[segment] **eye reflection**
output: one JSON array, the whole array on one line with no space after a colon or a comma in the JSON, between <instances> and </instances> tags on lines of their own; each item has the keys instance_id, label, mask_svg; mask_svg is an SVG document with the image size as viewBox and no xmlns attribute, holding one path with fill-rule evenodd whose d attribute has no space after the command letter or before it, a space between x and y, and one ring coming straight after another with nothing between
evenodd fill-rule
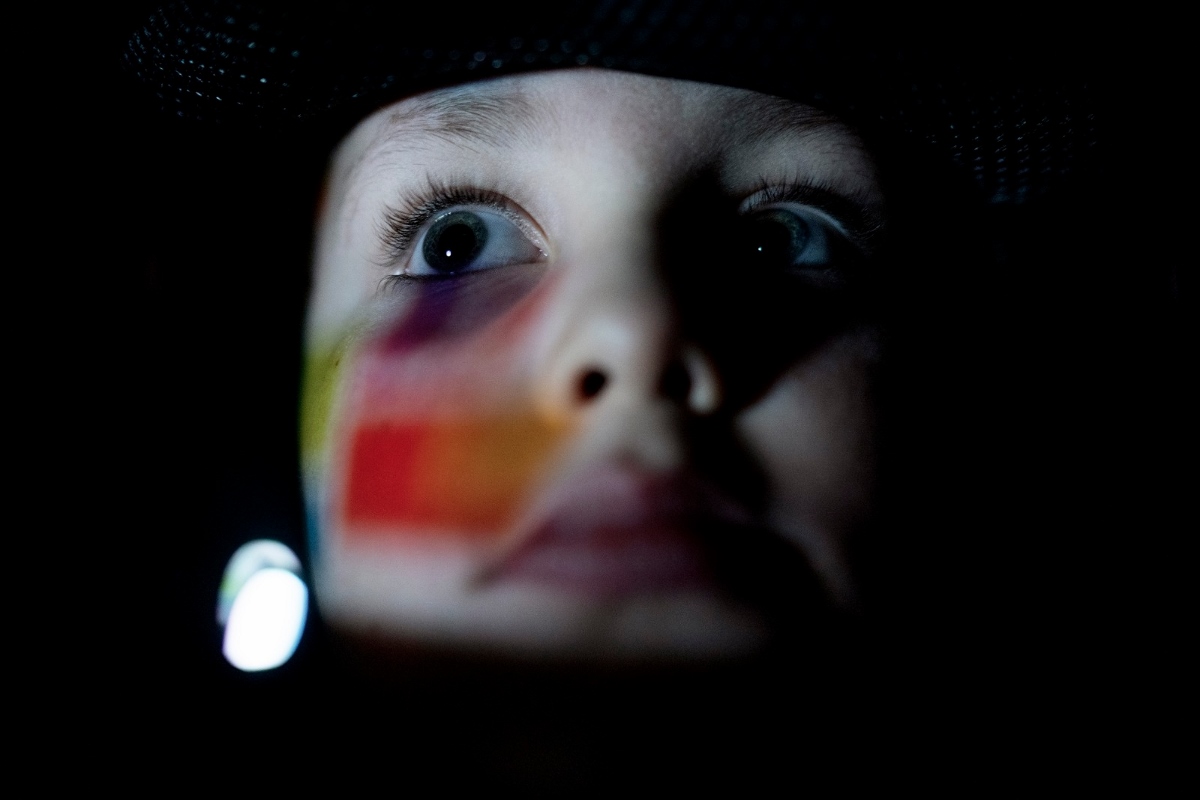
<instances>
[{"instance_id":1,"label":"eye reflection","mask_svg":"<svg viewBox=\"0 0 1200 800\"><path fill-rule=\"evenodd\" d=\"M436 217L421 235L413 250L411 260L403 275L414 277L445 277L470 272L537 262L543 260L546 254L531 241L519 225L503 214L479 209L463 209L459 208Z\"/></svg>"},{"instance_id":2,"label":"eye reflection","mask_svg":"<svg viewBox=\"0 0 1200 800\"><path fill-rule=\"evenodd\" d=\"M427 264L437 272L457 272L469 266L488 242L487 228L475 213L460 211L445 215L436 221L425 237L422 253Z\"/></svg>"},{"instance_id":3,"label":"eye reflection","mask_svg":"<svg viewBox=\"0 0 1200 800\"><path fill-rule=\"evenodd\" d=\"M838 266L845 256L839 244L845 239L835 225L807 209L776 207L757 212L750 216L743 227L741 241L738 246L744 259L757 266L768 269L786 270L790 269Z\"/></svg>"},{"instance_id":4,"label":"eye reflection","mask_svg":"<svg viewBox=\"0 0 1200 800\"><path fill-rule=\"evenodd\" d=\"M796 214L783 209L771 209L753 216L748 223L746 234L747 255L756 264L768 267L788 267L803 255L812 237L810 226Z\"/></svg>"}]
</instances>

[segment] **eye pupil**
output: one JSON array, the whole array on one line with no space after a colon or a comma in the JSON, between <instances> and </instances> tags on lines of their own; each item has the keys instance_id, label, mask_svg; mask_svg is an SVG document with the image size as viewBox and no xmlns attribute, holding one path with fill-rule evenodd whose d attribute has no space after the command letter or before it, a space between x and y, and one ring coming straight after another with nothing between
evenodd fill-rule
<instances>
[{"instance_id":1,"label":"eye pupil","mask_svg":"<svg viewBox=\"0 0 1200 800\"><path fill-rule=\"evenodd\" d=\"M811 234L808 224L795 214L781 209L773 209L754 216L747 224L745 244L747 255L754 263L770 267L791 265L800 255L808 244Z\"/></svg>"},{"instance_id":2,"label":"eye pupil","mask_svg":"<svg viewBox=\"0 0 1200 800\"><path fill-rule=\"evenodd\" d=\"M488 237L487 228L477 215L470 212L461 211L449 214L437 220L426 235L423 250L425 261L433 269L439 272L450 273L459 271L469 267L486 245Z\"/></svg>"}]
</instances>

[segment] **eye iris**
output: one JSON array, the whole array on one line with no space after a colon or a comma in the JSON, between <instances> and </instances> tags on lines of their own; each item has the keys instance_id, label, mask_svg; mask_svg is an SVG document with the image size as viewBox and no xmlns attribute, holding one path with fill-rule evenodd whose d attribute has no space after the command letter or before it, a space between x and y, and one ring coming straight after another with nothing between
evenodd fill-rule
<instances>
[{"instance_id":1,"label":"eye iris","mask_svg":"<svg viewBox=\"0 0 1200 800\"><path fill-rule=\"evenodd\" d=\"M488 239L487 228L475 213L467 212L455 212L438 219L426 234L423 249L423 255L427 264L438 272L456 272L469 267L483 249Z\"/></svg>"},{"instance_id":2,"label":"eye iris","mask_svg":"<svg viewBox=\"0 0 1200 800\"><path fill-rule=\"evenodd\" d=\"M753 262L767 266L790 266L800 255L808 244L811 234L808 224L798 216L785 210L770 210L754 216L749 222L746 243L747 255Z\"/></svg>"}]
</instances>

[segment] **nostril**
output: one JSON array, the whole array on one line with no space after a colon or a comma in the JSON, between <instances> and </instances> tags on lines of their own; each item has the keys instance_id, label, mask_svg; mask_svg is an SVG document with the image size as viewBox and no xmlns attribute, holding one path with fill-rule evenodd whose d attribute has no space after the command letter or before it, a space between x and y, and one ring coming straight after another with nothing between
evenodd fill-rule
<instances>
[{"instance_id":1,"label":"nostril","mask_svg":"<svg viewBox=\"0 0 1200 800\"><path fill-rule=\"evenodd\" d=\"M595 369L591 369L584 374L579 385L580 397L584 400L590 400L596 397L604 388L607 382L607 376L599 370Z\"/></svg>"},{"instance_id":2,"label":"nostril","mask_svg":"<svg viewBox=\"0 0 1200 800\"><path fill-rule=\"evenodd\" d=\"M683 363L676 361L668 366L662 375L661 384L662 396L674 401L682 403L686 402L691 393L692 385L692 380L686 367Z\"/></svg>"}]
</instances>

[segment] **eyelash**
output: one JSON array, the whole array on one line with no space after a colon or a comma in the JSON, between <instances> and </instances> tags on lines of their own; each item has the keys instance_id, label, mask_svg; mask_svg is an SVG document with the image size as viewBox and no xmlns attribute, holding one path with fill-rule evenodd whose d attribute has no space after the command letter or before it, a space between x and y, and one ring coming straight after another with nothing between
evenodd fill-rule
<instances>
[{"instance_id":1,"label":"eyelash","mask_svg":"<svg viewBox=\"0 0 1200 800\"><path fill-rule=\"evenodd\" d=\"M406 257L424 226L438 213L457 206L480 206L494 210L511 219L522 228L529 227L514 209L512 202L500 192L465 185L459 186L439 183L427 177L426 185L420 190L402 197L396 205L385 208L380 232L384 255L385 266L390 267ZM396 278L412 276L393 275L387 277Z\"/></svg>"},{"instance_id":2,"label":"eyelash","mask_svg":"<svg viewBox=\"0 0 1200 800\"><path fill-rule=\"evenodd\" d=\"M867 256L874 251L876 242L884 227L883 217L879 210L865 201L842 193L825 183L801 180L784 184L769 182L764 178L760 178L758 188L742 204L740 212L746 214L780 203L796 203L813 208L824 213L839 227L839 232Z\"/></svg>"},{"instance_id":3,"label":"eyelash","mask_svg":"<svg viewBox=\"0 0 1200 800\"><path fill-rule=\"evenodd\" d=\"M428 176L424 186L401 197L397 203L384 209L379 236L382 244L384 267L390 269L408 257L424 226L440 212L459 206L485 207L503 214L524 230L530 227L511 200L498 191L473 186L442 183ZM781 184L761 178L756 191L740 204L740 214L747 214L779 203L796 203L808 206L824 213L840 228L840 232L866 255L873 250L873 243L883 226L881 216L868 205L838 192L830 185L804 180ZM385 276L386 283L423 280L422 276L395 273Z\"/></svg>"}]
</instances>

